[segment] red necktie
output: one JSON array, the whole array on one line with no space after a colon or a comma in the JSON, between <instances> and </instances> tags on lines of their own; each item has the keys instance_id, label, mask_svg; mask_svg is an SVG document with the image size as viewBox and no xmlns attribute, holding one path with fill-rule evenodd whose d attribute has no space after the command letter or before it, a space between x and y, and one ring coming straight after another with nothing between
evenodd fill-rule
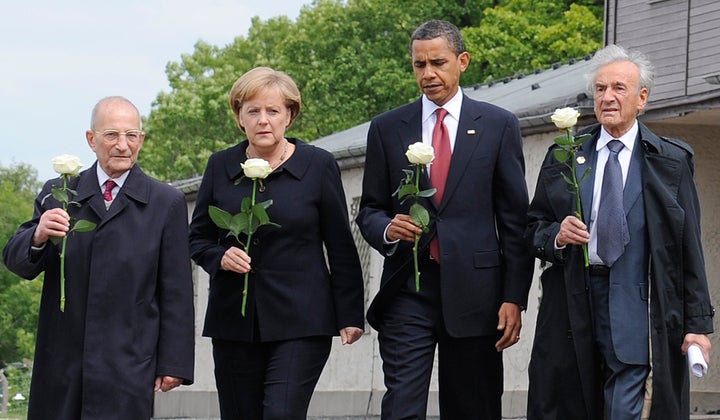
<instances>
[{"instance_id":1,"label":"red necktie","mask_svg":"<svg viewBox=\"0 0 720 420\"><path fill-rule=\"evenodd\" d=\"M448 112L443 108L436 109L436 123L433 130L432 141L435 156L430 171L430 179L431 183L437 190L434 196L437 204L439 207L442 200L452 155L448 130L443 121ZM432 239L430 243L430 255L435 261L440 262L440 256L438 234L436 230L436 234Z\"/></svg>"},{"instance_id":2,"label":"red necktie","mask_svg":"<svg viewBox=\"0 0 720 420\"><path fill-rule=\"evenodd\" d=\"M117 185L113 180L107 180L105 184L105 190L103 194L103 197L105 201L111 201L113 200L112 193L113 188Z\"/></svg>"},{"instance_id":3,"label":"red necktie","mask_svg":"<svg viewBox=\"0 0 720 420\"><path fill-rule=\"evenodd\" d=\"M432 163L430 174L431 185L437 189L437 191L434 196L437 204L440 205L443 195L452 154L450 146L450 141L448 131L443 121L448 112L443 108L437 108L436 113L437 117L432 136L432 145L434 150L435 158Z\"/></svg>"}]
</instances>

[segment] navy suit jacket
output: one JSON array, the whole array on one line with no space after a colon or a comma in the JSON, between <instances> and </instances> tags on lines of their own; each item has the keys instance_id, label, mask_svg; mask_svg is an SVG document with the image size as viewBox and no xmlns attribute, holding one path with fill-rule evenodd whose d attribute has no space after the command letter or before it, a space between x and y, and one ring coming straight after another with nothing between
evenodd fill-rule
<instances>
[{"instance_id":1,"label":"navy suit jacket","mask_svg":"<svg viewBox=\"0 0 720 420\"><path fill-rule=\"evenodd\" d=\"M430 232L422 236L420 242L421 252L425 252L432 237L438 232L441 255L441 284L442 306L446 329L451 336L462 337L497 334L498 311L502 302L513 302L525 307L532 276L532 259L523 240L528 202L521 137L517 119L513 114L496 106L472 100L464 96L457 134L443 200L437 207L433 199L421 199L431 215ZM401 204L393 194L409 166L405 152L410 144L422 141L421 124L422 102L418 100L377 116L371 123L368 134L366 159L360 212L356 220L365 239L385 257L381 286L368 312L368 320L376 329L384 308L413 272L412 244L402 241L392 253L384 242L385 229L395 214L408 213L410 203ZM425 173L421 181L421 189L431 188Z\"/></svg>"},{"instance_id":2,"label":"navy suit jacket","mask_svg":"<svg viewBox=\"0 0 720 420\"><path fill-rule=\"evenodd\" d=\"M648 311L648 281L647 277L648 257L647 233L644 204L642 193L642 176L643 154L638 132L623 193L623 202L631 241L626 246L624 252L612 267L609 278L609 313L611 324L610 338L619 361L630 364L649 364L649 354ZM590 174L580 186L584 220L591 222L591 211L593 200L593 188L596 171L591 170ZM599 137L599 131L582 147L593 168L597 168L596 162L597 158L596 144ZM579 179L587 166L578 165L576 169Z\"/></svg>"},{"instance_id":3,"label":"navy suit jacket","mask_svg":"<svg viewBox=\"0 0 720 420\"><path fill-rule=\"evenodd\" d=\"M257 203L270 199L274 202L267 210L270 220L280 226L263 225L253 234L250 255L252 259L246 315L241 316L241 309L244 275L220 269L220 260L230 246L243 247L226 231L215 226L208 214L208 206L213 205L233 214L239 213L243 198L251 196L253 182L247 178L234 185L243 175L240 163L246 160L247 141L213 154L208 162L199 191L190 229L190 247L192 259L210 274L210 291L203 335L215 338L248 342L283 340L302 337L338 335L340 329L351 326L363 328L364 287L358 254L350 231L348 213L339 169L334 158L329 152L294 139L290 139L296 146L295 152L283 165L264 180L264 188L256 194Z\"/></svg>"}]
</instances>

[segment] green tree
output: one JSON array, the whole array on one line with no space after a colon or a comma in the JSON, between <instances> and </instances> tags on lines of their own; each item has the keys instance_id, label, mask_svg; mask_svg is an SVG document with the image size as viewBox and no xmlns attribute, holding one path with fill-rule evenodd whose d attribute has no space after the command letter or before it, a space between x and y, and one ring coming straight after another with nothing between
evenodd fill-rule
<instances>
[{"instance_id":1,"label":"green tree","mask_svg":"<svg viewBox=\"0 0 720 420\"><path fill-rule=\"evenodd\" d=\"M489 82L519 73L532 71L539 68L545 68L555 62L566 61L571 58L580 58L601 48L602 44L603 23L588 7L571 3L567 9L559 9L555 0L511 0L502 5L486 11L482 25L463 29L463 34L472 58L471 64L463 79L468 84Z\"/></svg>"},{"instance_id":2,"label":"green tree","mask_svg":"<svg viewBox=\"0 0 720 420\"><path fill-rule=\"evenodd\" d=\"M408 44L411 33L420 23L433 18L447 19L462 28L473 61L462 81L465 86L484 82L583 56L600 48L602 35L602 0L427 0L419 3L403 0L318 0L303 8L295 22L283 16L264 21L254 18L247 37L237 37L232 44L221 49L198 41L194 52L166 66L172 91L160 93L145 123L147 137L139 163L155 177L170 181L201 175L209 154L236 143L245 137L236 126L227 103L227 95L234 81L244 72L256 66L265 65L287 72L297 83L303 95L303 110L288 135L308 141L360 124L389 109L417 98L418 92L409 57Z\"/></svg>"},{"instance_id":3,"label":"green tree","mask_svg":"<svg viewBox=\"0 0 720 420\"><path fill-rule=\"evenodd\" d=\"M0 336L0 366L13 361L19 361L24 358L32 359L33 355L42 281L29 282L11 273L3 264L0 268ZM32 216L34 199L41 185L37 180L37 171L28 164L17 164L9 167L0 167L0 246L4 247L11 235L17 230L18 226Z\"/></svg>"}]
</instances>

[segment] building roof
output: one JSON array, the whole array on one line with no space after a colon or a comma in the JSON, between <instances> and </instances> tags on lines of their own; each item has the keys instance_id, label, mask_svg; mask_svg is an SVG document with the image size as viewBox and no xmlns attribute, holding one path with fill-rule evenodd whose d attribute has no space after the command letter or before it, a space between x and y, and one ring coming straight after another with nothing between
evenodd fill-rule
<instances>
[{"instance_id":1,"label":"building roof","mask_svg":"<svg viewBox=\"0 0 720 420\"><path fill-rule=\"evenodd\" d=\"M549 119L555 109L569 106L577 108L583 116L592 116L592 100L587 97L585 76L590 70L590 55L580 60L571 60L565 64L556 64L546 70L539 70L527 75L517 75L493 82L463 88L464 93L472 99L491 103L511 111L518 117L523 135L557 129ZM367 136L370 121L315 140L311 144L330 151L340 162L343 167L361 166L364 159ZM171 184L189 196L193 196L199 187L201 176L189 179L176 181Z\"/></svg>"}]
</instances>

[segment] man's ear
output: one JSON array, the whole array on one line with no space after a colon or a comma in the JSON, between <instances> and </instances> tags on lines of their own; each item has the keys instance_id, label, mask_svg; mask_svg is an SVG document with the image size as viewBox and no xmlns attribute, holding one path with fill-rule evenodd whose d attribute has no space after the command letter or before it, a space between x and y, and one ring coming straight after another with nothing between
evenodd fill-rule
<instances>
[{"instance_id":1,"label":"man's ear","mask_svg":"<svg viewBox=\"0 0 720 420\"><path fill-rule=\"evenodd\" d=\"M94 137L94 131L92 130L87 130L86 133L86 139L88 144L93 151L96 152L96 141Z\"/></svg>"},{"instance_id":2,"label":"man's ear","mask_svg":"<svg viewBox=\"0 0 720 420\"><path fill-rule=\"evenodd\" d=\"M461 72L464 72L468 67L470 63L471 59L470 54L466 51L457 56L460 61L460 68Z\"/></svg>"}]
</instances>

